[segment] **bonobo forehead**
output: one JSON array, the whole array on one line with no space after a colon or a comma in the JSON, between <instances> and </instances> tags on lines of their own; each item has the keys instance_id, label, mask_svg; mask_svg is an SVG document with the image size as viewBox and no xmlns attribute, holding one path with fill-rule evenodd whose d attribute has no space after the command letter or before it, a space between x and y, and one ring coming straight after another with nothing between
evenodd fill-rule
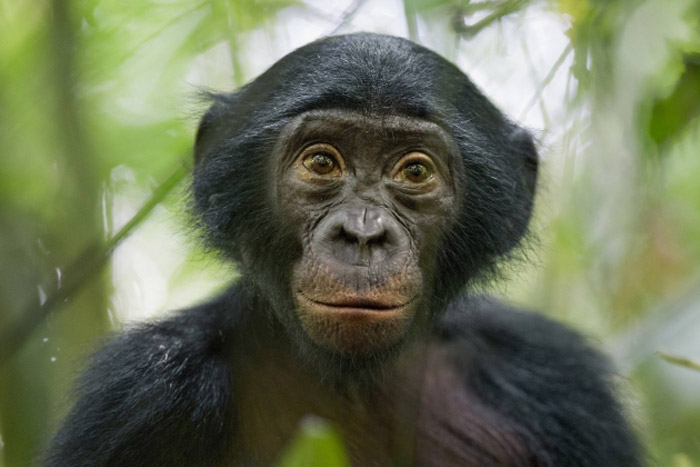
<instances>
[{"instance_id":1,"label":"bonobo forehead","mask_svg":"<svg viewBox=\"0 0 700 467\"><path fill-rule=\"evenodd\" d=\"M413 136L420 137L435 137L446 140L450 140L449 135L439 124L424 119L393 112L382 113L376 112L369 113L343 109L323 109L304 112L288 125L295 131L302 127L306 127L312 132L314 128L321 126L325 129L357 130L399 137Z\"/></svg>"}]
</instances>

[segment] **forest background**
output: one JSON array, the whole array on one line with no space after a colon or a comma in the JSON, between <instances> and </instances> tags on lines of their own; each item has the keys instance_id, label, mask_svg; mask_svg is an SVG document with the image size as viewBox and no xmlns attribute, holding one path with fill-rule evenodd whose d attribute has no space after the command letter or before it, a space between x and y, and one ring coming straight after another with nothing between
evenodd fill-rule
<instances>
[{"instance_id":1,"label":"forest background","mask_svg":"<svg viewBox=\"0 0 700 467\"><path fill-rule=\"evenodd\" d=\"M69 406L71 386L84 361L110 331L201 301L236 278L236 270L200 248L185 210L193 133L204 106L197 96L201 89L232 90L250 80L292 49L326 35L368 30L410 38L453 60L503 111L536 134L543 163L531 244L525 261L512 266L508 279L490 291L522 306L537 309L578 329L612 356L622 375L621 385L636 423L659 466L700 467L700 149L700 0L339 0L0 0L0 467L29 466ZM287 465L344 465L341 442L331 428L307 423L280 463Z\"/></svg>"}]
</instances>

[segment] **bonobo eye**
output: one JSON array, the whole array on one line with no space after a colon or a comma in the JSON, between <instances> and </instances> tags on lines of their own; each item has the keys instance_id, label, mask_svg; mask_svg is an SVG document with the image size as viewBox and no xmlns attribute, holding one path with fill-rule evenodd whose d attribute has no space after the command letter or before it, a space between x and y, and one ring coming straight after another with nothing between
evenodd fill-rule
<instances>
[{"instance_id":1,"label":"bonobo eye","mask_svg":"<svg viewBox=\"0 0 700 467\"><path fill-rule=\"evenodd\" d=\"M431 174L429 169L422 164L417 162L406 165L402 171L402 176L406 179L412 182L416 183L420 183L428 179Z\"/></svg>"},{"instance_id":2,"label":"bonobo eye","mask_svg":"<svg viewBox=\"0 0 700 467\"><path fill-rule=\"evenodd\" d=\"M321 152L317 152L305 158L304 165L310 170L316 173L324 175L329 173L335 168L336 164L335 160L330 154Z\"/></svg>"},{"instance_id":3,"label":"bonobo eye","mask_svg":"<svg viewBox=\"0 0 700 467\"><path fill-rule=\"evenodd\" d=\"M303 151L300 157L301 162L308 171L321 176L340 176L342 172L341 161L342 159L339 153L333 146L326 144L314 144Z\"/></svg>"},{"instance_id":4,"label":"bonobo eye","mask_svg":"<svg viewBox=\"0 0 700 467\"><path fill-rule=\"evenodd\" d=\"M397 181L418 184L424 183L430 181L433 177L434 170L432 161L427 155L419 152L413 152L404 156L398 163L393 171L392 178Z\"/></svg>"}]
</instances>

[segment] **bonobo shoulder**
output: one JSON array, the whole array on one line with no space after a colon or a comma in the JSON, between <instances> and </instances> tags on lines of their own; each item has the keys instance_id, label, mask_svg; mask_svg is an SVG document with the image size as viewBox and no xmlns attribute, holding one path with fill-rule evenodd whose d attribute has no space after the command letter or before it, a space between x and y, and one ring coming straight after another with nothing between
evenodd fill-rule
<instances>
[{"instance_id":1,"label":"bonobo shoulder","mask_svg":"<svg viewBox=\"0 0 700 467\"><path fill-rule=\"evenodd\" d=\"M437 336L448 349L452 364L463 379L466 387L487 405L520 425L521 434L538 458L538 465L594 466L642 466L641 451L615 395L614 373L607 359L588 345L581 335L556 322L534 313L515 310L491 298L463 296L452 302L437 324Z\"/></svg>"},{"instance_id":2,"label":"bonobo shoulder","mask_svg":"<svg viewBox=\"0 0 700 467\"><path fill-rule=\"evenodd\" d=\"M77 402L48 450L45 460L47 466L93 466L158 465L181 466L218 465L225 462L230 445L230 371L226 358L228 329L218 301L182 312L167 320L134 328L118 336L93 356L88 369L77 385Z\"/></svg>"},{"instance_id":3,"label":"bonobo shoulder","mask_svg":"<svg viewBox=\"0 0 700 467\"><path fill-rule=\"evenodd\" d=\"M585 359L568 363L608 372L609 365L598 353L590 348L583 337L578 333L561 324L534 312L519 310L491 297L480 295L463 295L451 301L445 312L438 321L436 331L443 340L450 341L467 340L479 346L479 350L512 353L514 357L527 358L527 364L540 363L544 365L552 364L552 351L559 350L556 355L563 357L562 353L574 352ZM519 355L525 349L535 351L535 354Z\"/></svg>"}]
</instances>

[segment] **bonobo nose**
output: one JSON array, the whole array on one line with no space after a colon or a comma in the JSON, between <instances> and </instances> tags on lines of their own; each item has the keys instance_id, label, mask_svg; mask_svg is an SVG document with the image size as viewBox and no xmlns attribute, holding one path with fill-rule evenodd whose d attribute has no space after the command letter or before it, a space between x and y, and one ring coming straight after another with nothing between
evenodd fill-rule
<instances>
[{"instance_id":1,"label":"bonobo nose","mask_svg":"<svg viewBox=\"0 0 700 467\"><path fill-rule=\"evenodd\" d=\"M381 211L374 209L365 208L360 211L356 210L345 212L342 221L342 234L350 242L358 242L362 247L371 243L380 244L386 240L386 233L384 217Z\"/></svg>"},{"instance_id":2,"label":"bonobo nose","mask_svg":"<svg viewBox=\"0 0 700 467\"><path fill-rule=\"evenodd\" d=\"M407 249L404 240L406 236L398 223L386 209L378 207L349 207L339 209L330 216L322 221L318 228L319 235L317 239L321 242L322 247L334 257L346 263L350 264L367 266L371 263L375 264L392 258L396 252Z\"/></svg>"}]
</instances>

